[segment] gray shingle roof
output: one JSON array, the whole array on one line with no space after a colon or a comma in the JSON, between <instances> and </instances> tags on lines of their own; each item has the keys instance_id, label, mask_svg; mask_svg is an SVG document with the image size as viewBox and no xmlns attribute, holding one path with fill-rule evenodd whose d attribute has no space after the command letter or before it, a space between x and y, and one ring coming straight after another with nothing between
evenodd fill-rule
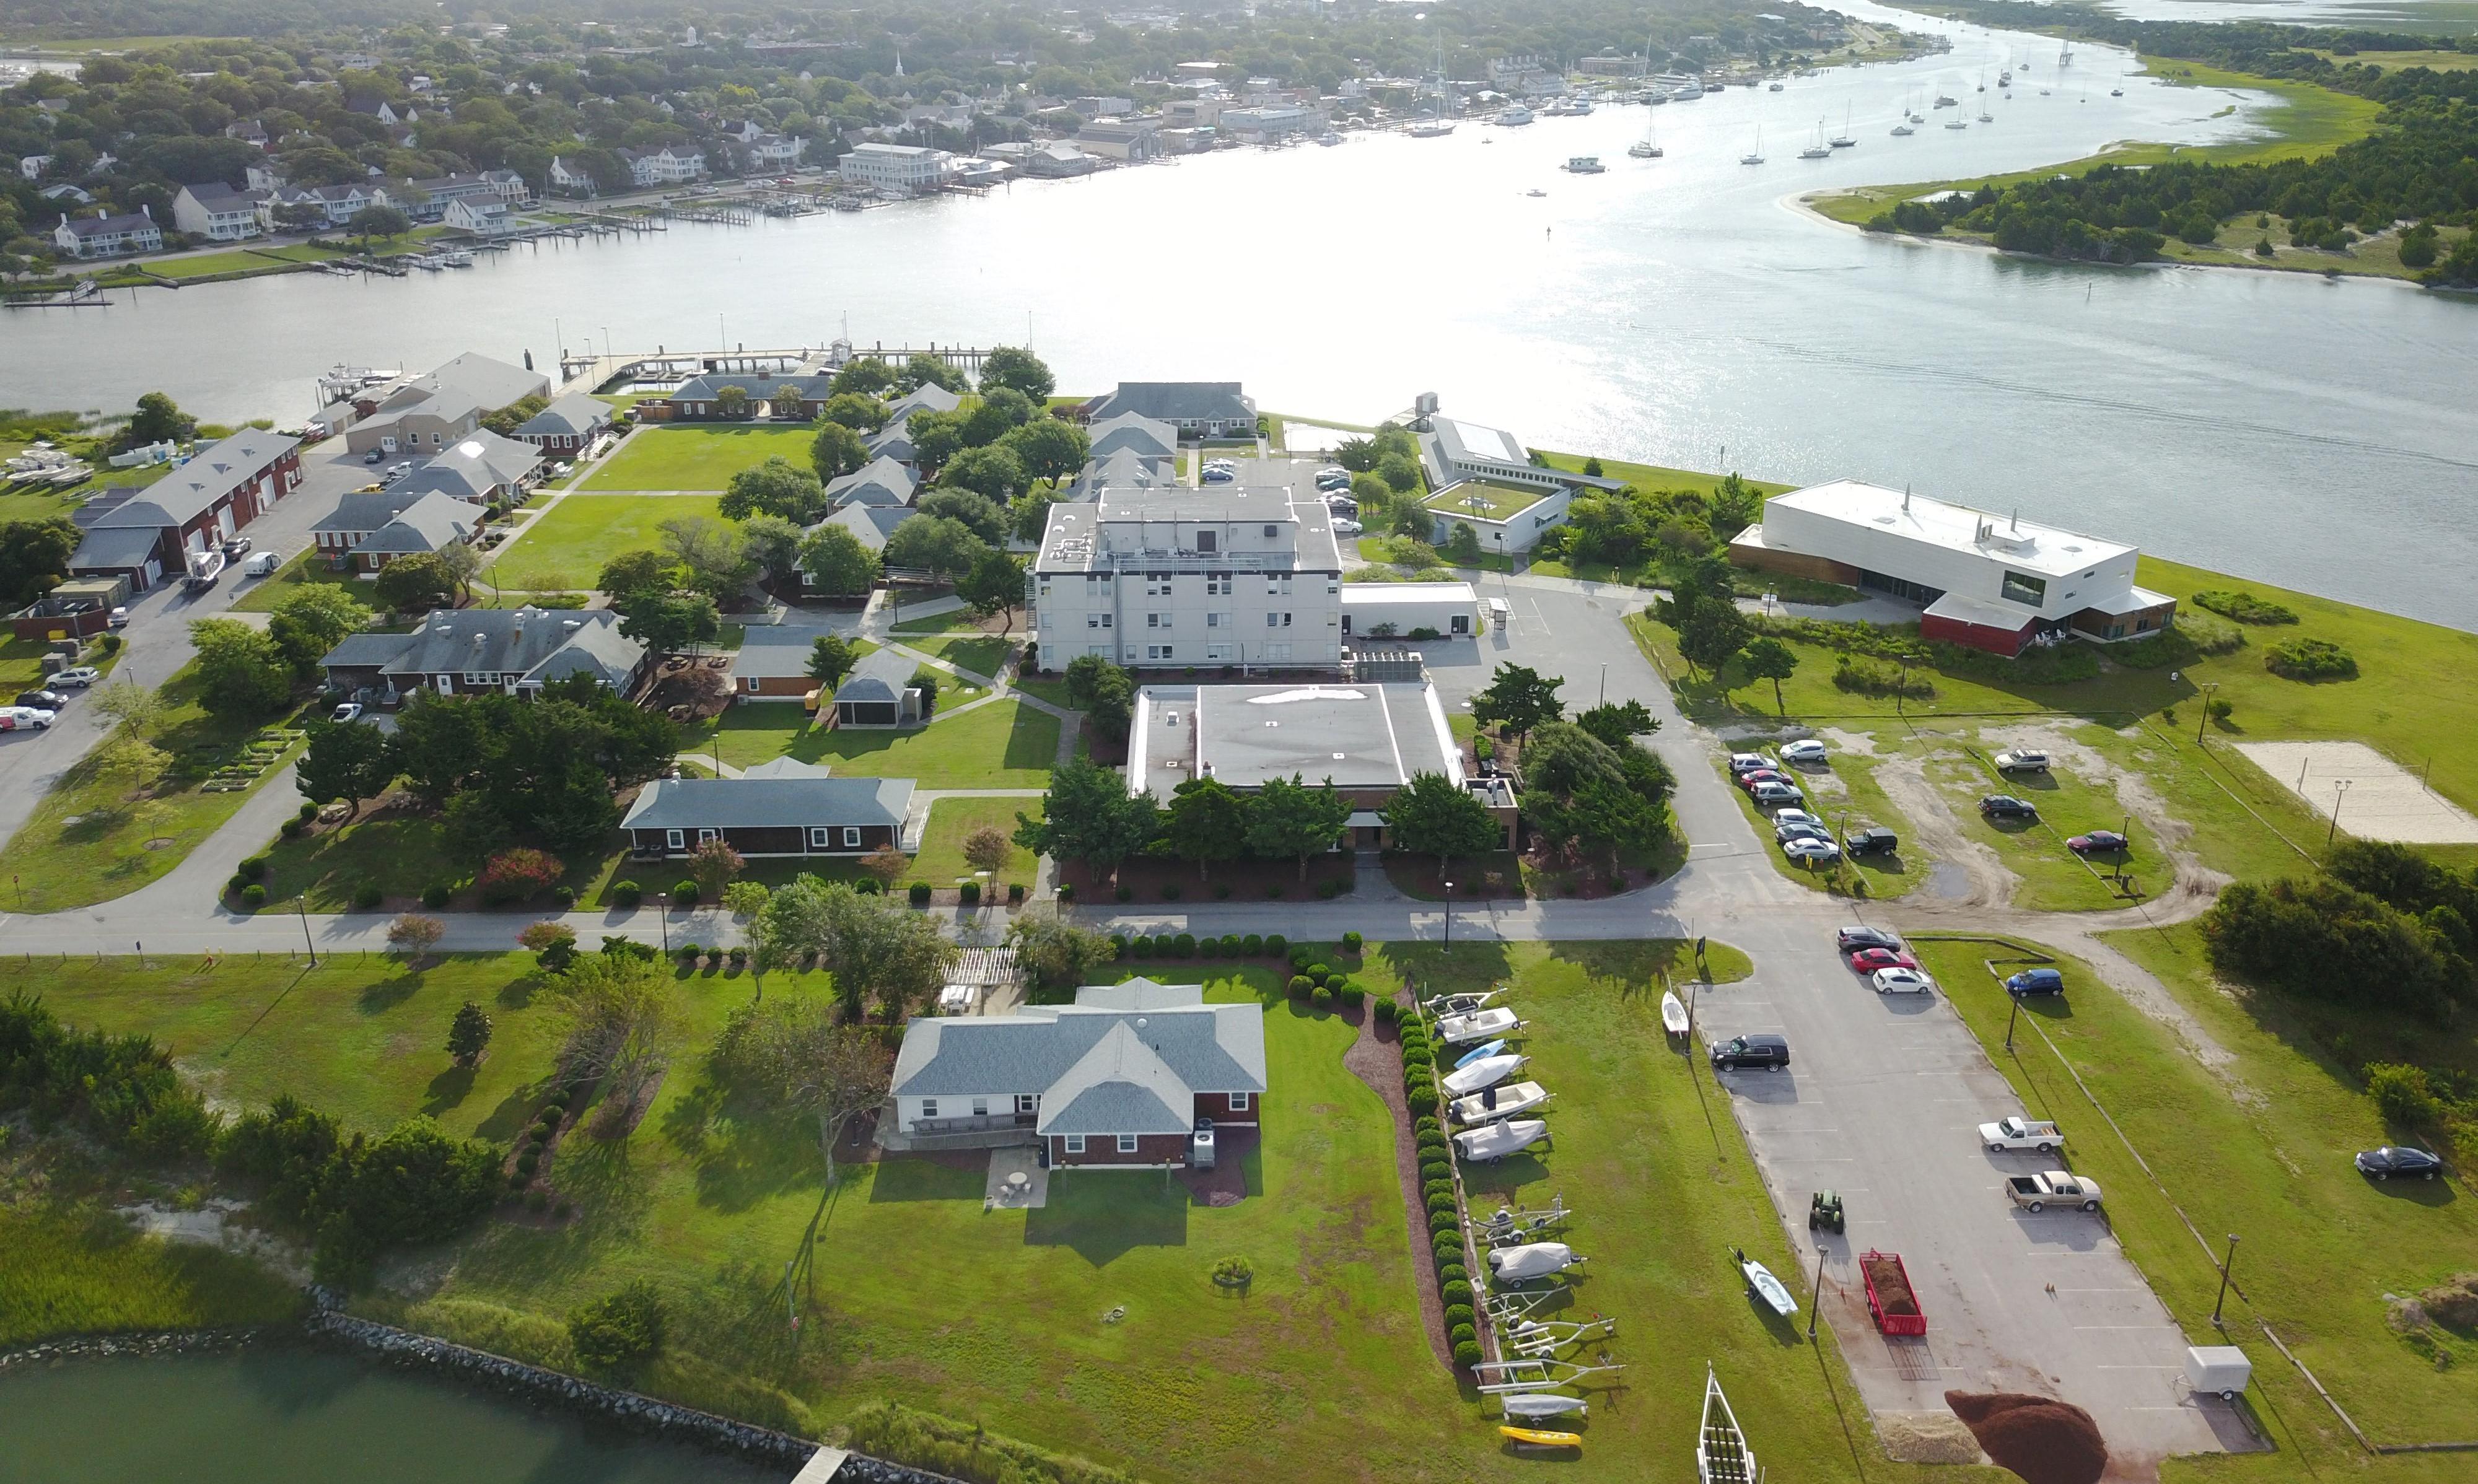
<instances>
[{"instance_id":1,"label":"gray shingle roof","mask_svg":"<svg viewBox=\"0 0 2478 1484\"><path fill-rule=\"evenodd\" d=\"M915 411L952 412L960 406L961 396L933 383L926 383L889 405L890 421L900 421Z\"/></svg>"},{"instance_id":2,"label":"gray shingle roof","mask_svg":"<svg viewBox=\"0 0 2478 1484\"><path fill-rule=\"evenodd\" d=\"M882 552L895 528L916 513L909 507L852 504L836 511L810 530L815 531L827 525L848 530L871 553Z\"/></svg>"},{"instance_id":3,"label":"gray shingle roof","mask_svg":"<svg viewBox=\"0 0 2478 1484\"><path fill-rule=\"evenodd\" d=\"M399 490L420 492L439 491L466 501L484 501L493 490L514 488L544 461L540 451L531 445L479 428L413 470L400 484Z\"/></svg>"},{"instance_id":4,"label":"gray shingle roof","mask_svg":"<svg viewBox=\"0 0 2478 1484\"><path fill-rule=\"evenodd\" d=\"M477 510L463 500L436 491L420 495L352 547L354 552L382 555L407 555L442 551L449 545L469 540L479 523Z\"/></svg>"},{"instance_id":5,"label":"gray shingle roof","mask_svg":"<svg viewBox=\"0 0 2478 1484\"><path fill-rule=\"evenodd\" d=\"M142 570L147 561L156 556L161 536L157 526L93 530L87 535L69 561L69 570Z\"/></svg>"},{"instance_id":6,"label":"gray shingle roof","mask_svg":"<svg viewBox=\"0 0 2478 1484\"><path fill-rule=\"evenodd\" d=\"M1190 1126L1195 1094L1263 1093L1267 1088L1262 1007L1253 1003L1203 1004L1200 987L1133 980L1119 986L1086 988L1073 1006L1030 1007L1015 1015L911 1021L894 1072L892 1093L912 1096L1038 1094L1043 1099L1039 1133L1101 1133L1183 1132ZM1177 1116L1156 1124L1156 1107L1165 1105Z\"/></svg>"},{"instance_id":7,"label":"gray shingle roof","mask_svg":"<svg viewBox=\"0 0 2478 1484\"><path fill-rule=\"evenodd\" d=\"M422 497L421 493L392 488L373 491L354 490L341 495L336 510L311 527L314 534L362 534L374 531Z\"/></svg>"},{"instance_id":8,"label":"gray shingle roof","mask_svg":"<svg viewBox=\"0 0 2478 1484\"><path fill-rule=\"evenodd\" d=\"M909 504L916 489L916 480L903 465L892 457L881 455L857 471L839 477L824 487L830 506L837 509L853 503L884 507L898 507Z\"/></svg>"},{"instance_id":9,"label":"gray shingle roof","mask_svg":"<svg viewBox=\"0 0 2478 1484\"><path fill-rule=\"evenodd\" d=\"M834 693L834 701L862 703L898 701L910 685L911 676L919 667L918 662L891 648L881 648L862 658Z\"/></svg>"},{"instance_id":10,"label":"gray shingle roof","mask_svg":"<svg viewBox=\"0 0 2478 1484\"><path fill-rule=\"evenodd\" d=\"M577 392L565 395L551 402L516 430L519 436L581 436L611 421L615 410L610 405L588 393Z\"/></svg>"},{"instance_id":11,"label":"gray shingle roof","mask_svg":"<svg viewBox=\"0 0 2478 1484\"><path fill-rule=\"evenodd\" d=\"M910 779L809 777L681 778L647 783L622 822L623 829L667 829L901 825L915 787Z\"/></svg>"},{"instance_id":12,"label":"gray shingle roof","mask_svg":"<svg viewBox=\"0 0 2478 1484\"><path fill-rule=\"evenodd\" d=\"M297 439L264 430L248 428L198 451L191 458L94 522L95 528L185 525L209 510L223 496L255 479L300 443Z\"/></svg>"},{"instance_id":13,"label":"gray shingle roof","mask_svg":"<svg viewBox=\"0 0 2478 1484\"><path fill-rule=\"evenodd\" d=\"M528 607L516 610L438 611L412 634L350 638L320 662L327 667L378 667L384 674L418 677L435 674L516 674L540 684L583 671L617 689L644 659L645 648L618 632L618 616L608 611L549 611ZM382 657L382 645L392 647Z\"/></svg>"},{"instance_id":14,"label":"gray shingle roof","mask_svg":"<svg viewBox=\"0 0 2478 1484\"><path fill-rule=\"evenodd\" d=\"M822 630L756 625L747 629L733 667L733 676L766 679L805 678L817 640L824 636Z\"/></svg>"},{"instance_id":15,"label":"gray shingle roof","mask_svg":"<svg viewBox=\"0 0 2478 1484\"><path fill-rule=\"evenodd\" d=\"M692 378L668 394L672 402L710 402L716 400L721 387L740 386L752 402L770 402L790 391L804 401L823 401L827 396L831 377L823 374L801 376L779 376L749 371L706 374Z\"/></svg>"},{"instance_id":16,"label":"gray shingle roof","mask_svg":"<svg viewBox=\"0 0 2478 1484\"><path fill-rule=\"evenodd\" d=\"M1098 460L1123 448L1146 457L1171 457L1176 453L1177 436L1174 425L1133 412L1125 412L1094 421L1089 430L1091 439L1090 456Z\"/></svg>"},{"instance_id":17,"label":"gray shingle roof","mask_svg":"<svg viewBox=\"0 0 2478 1484\"><path fill-rule=\"evenodd\" d=\"M1244 420L1254 418L1254 406L1244 396L1240 382L1122 382L1115 391L1091 404L1090 417L1097 422L1133 413L1148 418L1171 422L1212 419Z\"/></svg>"},{"instance_id":18,"label":"gray shingle roof","mask_svg":"<svg viewBox=\"0 0 2478 1484\"><path fill-rule=\"evenodd\" d=\"M1037 1134L1142 1134L1183 1133L1190 1129L1195 1093L1147 1043L1128 1019L1114 1019L1108 1029L1042 1095Z\"/></svg>"}]
</instances>

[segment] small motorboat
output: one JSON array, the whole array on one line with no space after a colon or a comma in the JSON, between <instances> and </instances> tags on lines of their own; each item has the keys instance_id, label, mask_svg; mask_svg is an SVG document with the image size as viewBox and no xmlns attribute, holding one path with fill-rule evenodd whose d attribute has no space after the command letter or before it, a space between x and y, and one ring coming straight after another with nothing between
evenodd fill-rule
<instances>
[{"instance_id":1,"label":"small motorboat","mask_svg":"<svg viewBox=\"0 0 2478 1484\"><path fill-rule=\"evenodd\" d=\"M1495 1161L1518 1152L1547 1137L1547 1125L1538 1119L1512 1119L1491 1122L1452 1137L1464 1158L1482 1162Z\"/></svg>"},{"instance_id":2,"label":"small motorboat","mask_svg":"<svg viewBox=\"0 0 2478 1484\"><path fill-rule=\"evenodd\" d=\"M1539 1083L1527 1081L1506 1086L1490 1088L1454 1101L1450 1110L1455 1122L1467 1126L1475 1126L1518 1117L1544 1104L1552 1096Z\"/></svg>"},{"instance_id":3,"label":"small motorboat","mask_svg":"<svg viewBox=\"0 0 2478 1484\"><path fill-rule=\"evenodd\" d=\"M1747 1257L1742 1249L1733 1249L1734 1258L1746 1281L1750 1295L1759 1297L1775 1312L1783 1317L1794 1315L1798 1310L1798 1305L1786 1287L1759 1262Z\"/></svg>"},{"instance_id":4,"label":"small motorboat","mask_svg":"<svg viewBox=\"0 0 2478 1484\"><path fill-rule=\"evenodd\" d=\"M1526 196L1533 198L1538 198L1545 197L1547 191L1537 189L1533 189L1527 191Z\"/></svg>"},{"instance_id":5,"label":"small motorboat","mask_svg":"<svg viewBox=\"0 0 2478 1484\"><path fill-rule=\"evenodd\" d=\"M1463 1044L1504 1037L1523 1024L1513 1010L1500 1005L1466 1014L1441 1017L1436 1025L1438 1038L1448 1044Z\"/></svg>"},{"instance_id":6,"label":"small motorboat","mask_svg":"<svg viewBox=\"0 0 2478 1484\"><path fill-rule=\"evenodd\" d=\"M1660 1007L1661 1018L1666 1033L1673 1036L1682 1036L1688 1033L1690 1024L1687 1011L1682 1001L1672 992L1664 992Z\"/></svg>"},{"instance_id":7,"label":"small motorboat","mask_svg":"<svg viewBox=\"0 0 2478 1484\"><path fill-rule=\"evenodd\" d=\"M1475 1062L1504 1052L1508 1044L1505 1040L1500 1039L1488 1042L1463 1054L1454 1064L1457 1069L1468 1066Z\"/></svg>"},{"instance_id":8,"label":"small motorboat","mask_svg":"<svg viewBox=\"0 0 2478 1484\"><path fill-rule=\"evenodd\" d=\"M1569 1432L1541 1430L1510 1425L1500 1425L1500 1435L1518 1446L1537 1447L1580 1449L1583 1444L1580 1435Z\"/></svg>"},{"instance_id":9,"label":"small motorboat","mask_svg":"<svg viewBox=\"0 0 2478 1484\"><path fill-rule=\"evenodd\" d=\"M1501 1054L1472 1064L1448 1074L1441 1081L1449 1096L1461 1097L1494 1086L1510 1076L1524 1065L1527 1059L1517 1054Z\"/></svg>"},{"instance_id":10,"label":"small motorboat","mask_svg":"<svg viewBox=\"0 0 2478 1484\"><path fill-rule=\"evenodd\" d=\"M1495 1249L1485 1255L1494 1277L1501 1281L1517 1283L1554 1276L1586 1260L1562 1242L1530 1244Z\"/></svg>"},{"instance_id":11,"label":"small motorboat","mask_svg":"<svg viewBox=\"0 0 2478 1484\"><path fill-rule=\"evenodd\" d=\"M1519 1393L1503 1395L1501 1398L1504 1416L1510 1419L1542 1419L1565 1415L1585 1416L1589 1407L1585 1398L1548 1393Z\"/></svg>"}]
</instances>

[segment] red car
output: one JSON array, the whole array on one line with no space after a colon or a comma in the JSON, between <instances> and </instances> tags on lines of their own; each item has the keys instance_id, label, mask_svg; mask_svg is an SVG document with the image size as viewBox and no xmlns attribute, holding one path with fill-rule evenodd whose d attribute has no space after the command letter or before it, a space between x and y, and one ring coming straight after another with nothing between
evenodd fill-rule
<instances>
[{"instance_id":1,"label":"red car","mask_svg":"<svg viewBox=\"0 0 2478 1484\"><path fill-rule=\"evenodd\" d=\"M1916 969L1919 966L1917 961L1906 951L1880 947L1869 947L1847 954L1847 962L1853 970L1865 974L1871 974L1880 969L1894 968Z\"/></svg>"},{"instance_id":2,"label":"red car","mask_svg":"<svg viewBox=\"0 0 2478 1484\"><path fill-rule=\"evenodd\" d=\"M1760 768L1738 774L1734 781L1744 790L1752 791L1756 785L1764 782L1792 782L1783 774L1774 769Z\"/></svg>"}]
</instances>

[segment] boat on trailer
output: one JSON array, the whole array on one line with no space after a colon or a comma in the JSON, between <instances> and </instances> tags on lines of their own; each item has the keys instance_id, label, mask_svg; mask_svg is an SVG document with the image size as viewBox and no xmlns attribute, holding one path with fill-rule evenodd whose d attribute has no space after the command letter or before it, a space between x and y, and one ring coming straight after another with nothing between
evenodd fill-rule
<instances>
[{"instance_id":1,"label":"boat on trailer","mask_svg":"<svg viewBox=\"0 0 2478 1484\"><path fill-rule=\"evenodd\" d=\"M1712 1370L1707 1363L1707 1381L1696 1451L1699 1484L1755 1484L1758 1477L1757 1465Z\"/></svg>"},{"instance_id":2,"label":"boat on trailer","mask_svg":"<svg viewBox=\"0 0 2478 1484\"><path fill-rule=\"evenodd\" d=\"M1504 1037L1521 1028L1524 1023L1512 1009L1502 1006L1495 1006L1460 1015L1451 1015L1440 1018L1437 1022L1437 1036L1448 1044L1461 1044Z\"/></svg>"},{"instance_id":3,"label":"boat on trailer","mask_svg":"<svg viewBox=\"0 0 2478 1484\"><path fill-rule=\"evenodd\" d=\"M1548 1393L1504 1394L1500 1399L1505 1416L1509 1421L1517 1419L1537 1420L1566 1415L1586 1416L1588 1404L1585 1398Z\"/></svg>"},{"instance_id":4,"label":"boat on trailer","mask_svg":"<svg viewBox=\"0 0 2478 1484\"><path fill-rule=\"evenodd\" d=\"M1538 1119L1514 1119L1486 1123L1477 1128L1454 1136L1454 1142L1464 1159L1481 1162L1491 1162L1517 1153L1547 1137L1547 1125Z\"/></svg>"},{"instance_id":5,"label":"boat on trailer","mask_svg":"<svg viewBox=\"0 0 2478 1484\"><path fill-rule=\"evenodd\" d=\"M1545 1104L1552 1095L1537 1082L1527 1081L1510 1085L1491 1088L1455 1100L1450 1107L1455 1123L1469 1127L1516 1118Z\"/></svg>"},{"instance_id":6,"label":"boat on trailer","mask_svg":"<svg viewBox=\"0 0 2478 1484\"><path fill-rule=\"evenodd\" d=\"M1505 1054L1487 1058L1448 1074L1442 1080L1442 1086L1450 1096L1458 1098L1497 1085L1524 1066L1528 1058L1517 1055Z\"/></svg>"}]
</instances>

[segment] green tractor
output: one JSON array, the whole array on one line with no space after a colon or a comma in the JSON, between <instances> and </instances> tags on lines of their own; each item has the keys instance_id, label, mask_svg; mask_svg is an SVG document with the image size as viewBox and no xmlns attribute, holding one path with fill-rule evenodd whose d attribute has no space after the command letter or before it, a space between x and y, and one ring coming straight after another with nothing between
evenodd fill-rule
<instances>
[{"instance_id":1,"label":"green tractor","mask_svg":"<svg viewBox=\"0 0 2478 1484\"><path fill-rule=\"evenodd\" d=\"M1808 1223L1810 1230L1826 1229L1838 1234L1845 1232L1846 1220L1842 1198L1837 1191L1827 1190L1814 1193L1811 1196Z\"/></svg>"}]
</instances>

